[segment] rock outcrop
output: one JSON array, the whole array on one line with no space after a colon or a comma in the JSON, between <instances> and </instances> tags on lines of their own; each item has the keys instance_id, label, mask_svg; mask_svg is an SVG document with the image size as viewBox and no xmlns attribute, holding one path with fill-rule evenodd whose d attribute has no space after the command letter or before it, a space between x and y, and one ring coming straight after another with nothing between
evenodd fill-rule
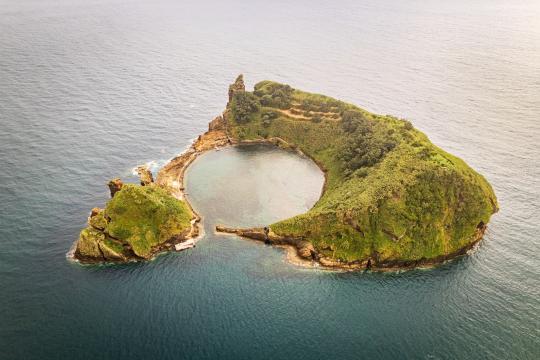
<instances>
[{"instance_id":1,"label":"rock outcrop","mask_svg":"<svg viewBox=\"0 0 540 360\"><path fill-rule=\"evenodd\" d=\"M115 194L122 189L123 183L121 179L120 178L117 178L113 179L108 182L108 186L110 191L111 198L114 197Z\"/></svg>"},{"instance_id":2,"label":"rock outcrop","mask_svg":"<svg viewBox=\"0 0 540 360\"><path fill-rule=\"evenodd\" d=\"M197 234L193 229L195 225L191 222L195 217L186 203L175 198L167 191L158 186L141 186L130 184L121 185L119 178L112 182L111 192L113 197L107 204L106 209L93 208L88 219L88 226L81 231L74 254L75 258L82 262L92 263L99 262L122 262L149 259L161 250L173 248L175 244Z\"/></svg>"},{"instance_id":3,"label":"rock outcrop","mask_svg":"<svg viewBox=\"0 0 540 360\"><path fill-rule=\"evenodd\" d=\"M208 130L209 132L216 131L224 131L225 129L225 125L223 117L220 115L215 118L209 123Z\"/></svg>"},{"instance_id":4,"label":"rock outcrop","mask_svg":"<svg viewBox=\"0 0 540 360\"><path fill-rule=\"evenodd\" d=\"M140 184L143 186L147 186L153 184L154 182L153 176L151 171L145 166L140 166L136 169L140 179Z\"/></svg>"},{"instance_id":5,"label":"rock outcrop","mask_svg":"<svg viewBox=\"0 0 540 360\"><path fill-rule=\"evenodd\" d=\"M107 223L104 216L104 209L97 208L93 208L91 212L90 216L88 219L88 224L95 229L103 231L105 228Z\"/></svg>"},{"instance_id":6,"label":"rock outcrop","mask_svg":"<svg viewBox=\"0 0 540 360\"><path fill-rule=\"evenodd\" d=\"M228 96L229 96L228 105L232 100L233 96L235 92L244 91L245 91L245 86L242 73L236 79L234 83L229 86Z\"/></svg>"}]
</instances>

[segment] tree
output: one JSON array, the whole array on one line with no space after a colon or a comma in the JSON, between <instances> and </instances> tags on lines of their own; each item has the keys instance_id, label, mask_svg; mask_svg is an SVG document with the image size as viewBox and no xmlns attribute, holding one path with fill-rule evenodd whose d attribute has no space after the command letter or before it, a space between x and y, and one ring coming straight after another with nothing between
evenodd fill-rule
<instances>
[{"instance_id":1,"label":"tree","mask_svg":"<svg viewBox=\"0 0 540 360\"><path fill-rule=\"evenodd\" d=\"M288 85L265 81L264 82L258 83L255 87L254 94L260 98L262 106L268 106L280 108L285 109L290 107L292 98L292 94L294 89Z\"/></svg>"},{"instance_id":2,"label":"tree","mask_svg":"<svg viewBox=\"0 0 540 360\"><path fill-rule=\"evenodd\" d=\"M372 125L370 120L366 118L362 112L354 110L347 110L343 112L342 119L342 129L347 133L353 133L358 131L363 134L367 134L367 133L371 132Z\"/></svg>"},{"instance_id":3,"label":"tree","mask_svg":"<svg viewBox=\"0 0 540 360\"><path fill-rule=\"evenodd\" d=\"M346 110L342 116L342 128L346 135L346 141L342 144L341 159L344 161L347 173L352 173L361 168L373 166L378 162L390 151L396 146L396 141L391 135L376 126L374 122L366 117L362 112L354 110Z\"/></svg>"},{"instance_id":4,"label":"tree","mask_svg":"<svg viewBox=\"0 0 540 360\"><path fill-rule=\"evenodd\" d=\"M232 113L236 122L241 124L249 122L251 115L259 111L260 107L260 104L256 96L249 92L242 91L234 92L231 107Z\"/></svg>"}]
</instances>

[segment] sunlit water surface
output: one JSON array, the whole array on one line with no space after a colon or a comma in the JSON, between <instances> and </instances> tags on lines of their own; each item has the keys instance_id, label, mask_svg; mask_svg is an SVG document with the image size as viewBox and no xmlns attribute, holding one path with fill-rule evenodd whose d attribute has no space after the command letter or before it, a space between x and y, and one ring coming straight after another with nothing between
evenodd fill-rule
<instances>
[{"instance_id":1,"label":"sunlit water surface","mask_svg":"<svg viewBox=\"0 0 540 360\"><path fill-rule=\"evenodd\" d=\"M425 359L488 358L536 359L540 357L540 179L540 4L537 0L409 1L233 1L7 0L0 1L0 272L0 359L211 359L421 358ZM262 79L282 81L303 89L350 101L375 112L409 118L437 144L467 161L493 184L502 210L493 217L484 240L476 253L436 269L395 274L335 273L299 268L284 261L283 251L231 236L217 236L212 231L213 224L258 225L306 210L319 195L322 176L312 163L293 154L265 148L227 149L200 157L187 174L189 197L203 216L206 234L192 251L166 254L149 263L108 266L82 266L66 261L65 254L84 225L89 210L108 201L106 181L116 175L133 182L132 167L149 161L155 170L189 144L225 106L227 85L242 71L249 86Z\"/></svg>"}]
</instances>

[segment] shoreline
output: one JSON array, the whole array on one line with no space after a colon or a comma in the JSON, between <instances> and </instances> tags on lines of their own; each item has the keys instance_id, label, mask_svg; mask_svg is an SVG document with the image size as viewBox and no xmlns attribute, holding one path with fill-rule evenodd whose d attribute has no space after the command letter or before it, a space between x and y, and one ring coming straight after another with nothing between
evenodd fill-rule
<instances>
[{"instance_id":1,"label":"shoreline","mask_svg":"<svg viewBox=\"0 0 540 360\"><path fill-rule=\"evenodd\" d=\"M407 271L417 269L431 269L449 262L474 252L479 246L485 232L486 227L479 229L475 236L475 240L463 248L450 254L430 259L408 260L392 260L379 262L375 259L371 257L362 261L344 262L330 258L316 252L311 244L307 241L300 239L289 238L274 234L271 230L267 234L263 228L230 228L216 224L215 232L224 234L235 235L242 238L265 243L277 247L285 249L287 261L299 266L310 268L316 268L321 270L340 271L364 271L368 270L374 272L394 272Z\"/></svg>"},{"instance_id":2,"label":"shoreline","mask_svg":"<svg viewBox=\"0 0 540 360\"><path fill-rule=\"evenodd\" d=\"M214 121L210 122L208 131L194 139L190 146L181 153L168 161L158 172L155 183L170 190L171 194L176 198L185 202L195 217L192 221L190 233L186 236L185 240L192 239L195 241L199 240L202 232L200 224L202 218L199 214L193 207L186 196L184 184L185 171L198 157L208 151L221 148L229 145L231 141L227 134L224 130L219 130L212 127L212 124L218 124L222 126L223 118L219 115Z\"/></svg>"}]
</instances>

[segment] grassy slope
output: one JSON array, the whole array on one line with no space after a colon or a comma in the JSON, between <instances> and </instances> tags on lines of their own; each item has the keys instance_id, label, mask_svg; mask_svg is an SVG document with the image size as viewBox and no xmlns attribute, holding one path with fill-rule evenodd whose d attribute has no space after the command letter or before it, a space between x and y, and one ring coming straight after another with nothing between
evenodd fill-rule
<instances>
[{"instance_id":1,"label":"grassy slope","mask_svg":"<svg viewBox=\"0 0 540 360\"><path fill-rule=\"evenodd\" d=\"M152 248L167 241L176 236L185 235L191 228L190 221L192 217L192 213L186 203L173 197L165 190L157 186L144 186L129 184L125 184L107 204L105 211L100 212L89 220L89 227L82 230L77 247L80 254L87 257L100 257L102 253L125 254L123 244L129 244L137 256L147 258L152 255Z\"/></svg>"},{"instance_id":2,"label":"grassy slope","mask_svg":"<svg viewBox=\"0 0 540 360\"><path fill-rule=\"evenodd\" d=\"M497 200L489 183L460 159L447 153L432 144L426 136L403 121L390 116L374 115L356 107L325 96L294 90L292 96L292 107L316 110L323 120L319 122L292 118L282 113L270 122L261 120L261 114L274 108L266 106L252 116L248 124L239 124L232 120L231 135L239 139L250 139L278 137L297 147L318 162L327 173L326 191L314 207L306 213L271 225L273 231L281 235L302 236L311 241L317 249L327 255L349 261L362 260L368 257L377 257L379 261L428 259L454 252L473 242L479 222L487 223L497 206ZM338 114L347 109L353 109L361 111L374 121L379 131L390 134L398 142L397 146L373 166L363 169L360 175L345 176L344 165L338 156L345 138ZM255 94L260 97L270 92L274 83L266 81L255 85ZM309 117L316 113L302 112L303 116Z\"/></svg>"},{"instance_id":3,"label":"grassy slope","mask_svg":"<svg viewBox=\"0 0 540 360\"><path fill-rule=\"evenodd\" d=\"M164 190L156 186L142 186L127 184L109 201L105 210L105 217L110 218L105 231L112 237L130 244L137 255L143 257L150 257L152 247L160 244L175 236L181 235L190 229L190 222L192 214L188 206L183 202L176 199Z\"/></svg>"}]
</instances>

